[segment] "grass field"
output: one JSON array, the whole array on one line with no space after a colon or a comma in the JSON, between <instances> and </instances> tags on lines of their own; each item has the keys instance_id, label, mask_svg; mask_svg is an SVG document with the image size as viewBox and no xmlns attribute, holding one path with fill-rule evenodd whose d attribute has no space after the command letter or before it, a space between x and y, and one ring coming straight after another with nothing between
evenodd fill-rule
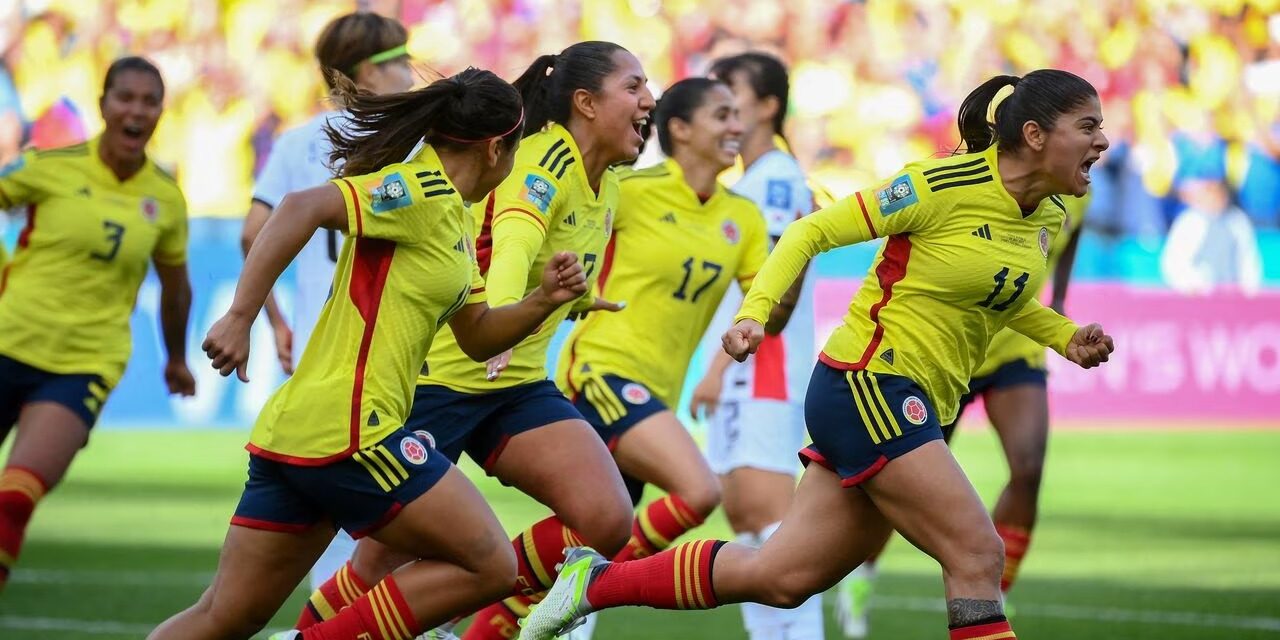
<instances>
[{"instance_id":1,"label":"grass field","mask_svg":"<svg viewBox=\"0 0 1280 640\"><path fill-rule=\"evenodd\" d=\"M1188 640L1280 638L1280 431L1142 431L1058 431L1051 445L1040 528L1012 598L1019 637L1046 640L1090 638ZM101 431L74 466L67 482L40 506L21 563L0 603L0 639L140 638L157 622L194 601L207 583L244 477L243 433L211 432ZM882 578L872 622L872 639L945 638L941 583L936 565L899 539L882 561ZM711 612L677 613L638 609L616 610L603 614L596 636L602 640L718 639L743 638L736 607ZM985 430L962 433L955 449L976 484L986 497L997 492L1004 473L994 439ZM545 511L521 495L473 474L510 530L517 530ZM304 595L300 589L274 622L281 629L291 623ZM728 532L718 513L698 536L723 536ZM827 638L840 637L830 624Z\"/></svg>"}]
</instances>

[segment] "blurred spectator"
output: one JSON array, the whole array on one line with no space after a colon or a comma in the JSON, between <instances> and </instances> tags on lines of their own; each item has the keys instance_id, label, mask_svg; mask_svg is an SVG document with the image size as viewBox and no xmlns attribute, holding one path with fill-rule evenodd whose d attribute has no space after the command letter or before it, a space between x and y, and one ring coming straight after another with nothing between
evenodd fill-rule
<instances>
[{"instance_id":1,"label":"blurred spectator","mask_svg":"<svg viewBox=\"0 0 1280 640\"><path fill-rule=\"evenodd\" d=\"M1189 179L1179 187L1179 198L1186 206L1172 224L1162 255L1161 268L1167 284L1179 291L1191 294L1206 294L1219 287L1236 287L1248 294L1254 294L1259 288L1262 270L1256 237L1249 219L1243 211L1230 203L1230 195L1225 182L1219 179Z\"/></svg>"}]
</instances>

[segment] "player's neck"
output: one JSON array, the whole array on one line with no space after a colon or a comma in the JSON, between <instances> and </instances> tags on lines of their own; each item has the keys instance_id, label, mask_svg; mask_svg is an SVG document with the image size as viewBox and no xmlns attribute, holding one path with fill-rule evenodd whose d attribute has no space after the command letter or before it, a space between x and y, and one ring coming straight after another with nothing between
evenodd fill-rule
<instances>
[{"instance_id":1,"label":"player's neck","mask_svg":"<svg viewBox=\"0 0 1280 640\"><path fill-rule=\"evenodd\" d=\"M437 150L444 173L465 202L476 202L487 194L474 194L482 174L482 168L475 158L474 154L461 153L444 150Z\"/></svg>"},{"instance_id":2,"label":"player's neck","mask_svg":"<svg viewBox=\"0 0 1280 640\"><path fill-rule=\"evenodd\" d=\"M777 148L774 142L774 134L772 130L762 126L758 126L742 139L740 147L740 155L744 168L748 168L763 155Z\"/></svg>"},{"instance_id":3,"label":"player's neck","mask_svg":"<svg viewBox=\"0 0 1280 640\"><path fill-rule=\"evenodd\" d=\"M139 172L145 164L146 160L145 154L136 158L118 157L112 154L109 146L101 143L98 148L99 159L106 165L120 182L124 182Z\"/></svg>"},{"instance_id":4,"label":"player's neck","mask_svg":"<svg viewBox=\"0 0 1280 640\"><path fill-rule=\"evenodd\" d=\"M1015 152L997 154L997 161L1003 187L1024 211L1034 210L1043 199L1055 193L1048 177L1033 164Z\"/></svg>"},{"instance_id":5,"label":"player's neck","mask_svg":"<svg viewBox=\"0 0 1280 640\"><path fill-rule=\"evenodd\" d=\"M604 157L600 142L595 135L591 133L587 126L579 120L573 118L567 127L582 158L582 167L586 175L590 188L598 195L602 176L612 163L609 159Z\"/></svg>"},{"instance_id":6,"label":"player's neck","mask_svg":"<svg viewBox=\"0 0 1280 640\"><path fill-rule=\"evenodd\" d=\"M682 153L678 151L673 158L680 167L686 182L700 197L715 192L717 178L719 171L714 167L697 161L689 157L688 153Z\"/></svg>"}]
</instances>

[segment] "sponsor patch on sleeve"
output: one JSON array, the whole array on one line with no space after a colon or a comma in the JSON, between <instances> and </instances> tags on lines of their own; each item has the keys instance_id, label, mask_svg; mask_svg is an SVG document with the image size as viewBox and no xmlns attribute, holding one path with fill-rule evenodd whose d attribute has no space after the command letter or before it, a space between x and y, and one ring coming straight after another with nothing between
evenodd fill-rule
<instances>
[{"instance_id":1,"label":"sponsor patch on sleeve","mask_svg":"<svg viewBox=\"0 0 1280 640\"><path fill-rule=\"evenodd\" d=\"M549 181L542 177L532 173L527 175L522 189L521 198L535 205L541 213L546 215L556 192L556 189Z\"/></svg>"},{"instance_id":2,"label":"sponsor patch on sleeve","mask_svg":"<svg viewBox=\"0 0 1280 640\"><path fill-rule=\"evenodd\" d=\"M886 216L901 210L910 205L918 202L918 197L909 174L904 174L894 179L887 187L876 192L877 201L881 215Z\"/></svg>"},{"instance_id":3,"label":"sponsor patch on sleeve","mask_svg":"<svg viewBox=\"0 0 1280 640\"><path fill-rule=\"evenodd\" d=\"M7 164L0 168L0 177L6 176L22 168L25 164L25 159L24 155L19 155L19 156Z\"/></svg>"}]
</instances>

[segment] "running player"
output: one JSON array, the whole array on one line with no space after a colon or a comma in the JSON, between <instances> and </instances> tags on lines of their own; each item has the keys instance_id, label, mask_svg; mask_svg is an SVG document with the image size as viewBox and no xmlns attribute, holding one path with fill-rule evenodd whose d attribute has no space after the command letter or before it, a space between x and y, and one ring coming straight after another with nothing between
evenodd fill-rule
<instances>
[{"instance_id":1,"label":"running player","mask_svg":"<svg viewBox=\"0 0 1280 640\"><path fill-rule=\"evenodd\" d=\"M1000 439L1010 471L1010 478L991 513L996 530L1004 544L1004 569L1000 584L1002 595L1009 591L1028 548L1037 513L1041 473L1045 460L1049 426L1048 411L1046 356L1044 347L1010 329L1004 329L994 336L983 361L970 380L967 393L961 398L956 420L942 427L944 438L949 444L964 409L979 395L983 397L985 409ZM884 545L840 583L836 612L846 637L861 638L868 634L867 608L876 575L876 558L884 551ZM1051 308L1062 313L1086 203L1086 198L1061 198L1067 214L1063 233L1057 235L1050 250L1049 265L1053 272ZM974 229L973 236L990 238L989 227Z\"/></svg>"},{"instance_id":2,"label":"running player","mask_svg":"<svg viewBox=\"0 0 1280 640\"><path fill-rule=\"evenodd\" d=\"M470 69L414 92L375 96L343 89L350 112L346 131L328 127L334 158L344 158L343 179L289 195L268 222L249 255L230 311L212 327L203 347L223 376L235 371L245 380L250 327L274 281L318 227L339 228L351 239L341 250L331 296L294 374L269 400L251 434L249 478L224 544L218 575L198 603L161 625L150 638L247 638L258 631L290 594L340 526L357 536L370 535L427 560L407 564L330 620L291 637L351 640L404 640L509 591L516 565L496 517L461 473L404 426L412 398L413 381L439 327L450 322L461 348L479 361L496 355L532 332L559 307L586 292L585 276L572 254L561 253L548 260L538 287L517 304L490 309L475 260L473 220L466 203L482 198L509 174L522 133L523 117L519 92L490 72Z\"/></svg>"},{"instance_id":3,"label":"running player","mask_svg":"<svg viewBox=\"0 0 1280 640\"><path fill-rule=\"evenodd\" d=\"M888 236L842 324L830 338L813 373L805 404L806 422L815 443L801 453L809 464L781 527L761 548L707 540L683 544L647 559L613 564L588 548L570 551L556 585L525 623L522 639L552 638L593 610L629 605L700 610L743 600L790 608L827 589L863 561L892 526L942 565L951 640L1005 640L1016 638L999 601L1003 546L980 500L942 440L941 425L953 421L971 373L995 332L1008 325L1087 369L1107 360L1113 342L1097 324L1081 328L1023 293L1036 291L1046 276L1049 248L1066 215L1054 195L1087 193L1090 168L1107 147L1096 90L1083 79L1062 70L1036 70L1025 77L999 76L981 85L964 100L957 120L968 154L910 164L893 179L794 223L781 239L747 295L737 324L724 335L725 350L740 360L763 340L765 318L810 259L822 250ZM983 225L991 229L991 241L971 234Z\"/></svg>"},{"instance_id":4,"label":"running player","mask_svg":"<svg viewBox=\"0 0 1280 640\"><path fill-rule=\"evenodd\" d=\"M407 32L398 21L370 12L357 12L339 17L325 27L316 43L315 54L330 92L335 89L333 74L341 74L359 89L377 95L407 91L412 87L413 79L406 52ZM285 132L276 141L258 180L242 232L242 248L246 254L272 211L288 193L324 184L334 173L328 162L331 147L324 131L325 125L342 127L343 115L330 111L316 116L303 125ZM273 296L267 296L266 312L276 340L277 354L286 373L291 373L328 297L342 236L337 229L320 229L299 252L292 330L278 310ZM311 587L316 589L345 563L354 549L355 541L344 531L340 531L311 572Z\"/></svg>"},{"instance_id":5,"label":"running player","mask_svg":"<svg viewBox=\"0 0 1280 640\"><path fill-rule=\"evenodd\" d=\"M163 110L164 85L158 68L140 57L116 59L107 71L99 104L106 129L101 135L80 145L27 153L0 172L0 210L26 204L27 220L12 260L0 272L0 442L16 423L17 435L0 480L0 589L17 559L28 522L38 501L60 482L77 452L83 447L109 393L122 377L131 352L130 316L149 265L154 265L160 284L161 329L168 358L163 371L169 393L191 397L196 385L186 362L186 333L191 294L186 265L187 215L185 199L173 178L153 163L145 151Z\"/></svg>"},{"instance_id":6,"label":"running player","mask_svg":"<svg viewBox=\"0 0 1280 640\"><path fill-rule=\"evenodd\" d=\"M507 357L482 365L467 358L448 330L443 330L423 364L408 426L430 435L437 448L454 462L465 452L488 472L550 507L555 514L524 531L513 542L520 574L506 595L536 594L550 587L565 548L588 540L614 553L627 543L632 517L631 505L614 461L579 412L546 376L548 343L570 309L561 309ZM581 42L555 55L542 55L514 83L523 96L531 133L517 153L515 171L478 209L483 216L476 252L494 305L516 300L537 286L541 266L556 253L568 250L580 254L590 283L597 277L619 201L618 179L611 165L636 158L643 140L638 131L654 104L640 62L624 48L609 42ZM313 594L297 625L302 628L342 607L352 595L411 558L373 541L361 541L351 563ZM513 637L516 616L499 605L480 614L466 637ZM577 308L613 309L609 303L586 297Z\"/></svg>"},{"instance_id":7,"label":"running player","mask_svg":"<svg viewBox=\"0 0 1280 640\"><path fill-rule=\"evenodd\" d=\"M707 338L714 340L710 367L694 391L689 408L695 417L708 417L707 458L722 482L725 514L738 542L758 547L775 532L794 494L799 466L794 454L804 443L803 399L814 357L812 286L806 286L803 272L774 311L793 314L780 336L766 336L754 358L737 364L718 345L723 328L730 326L743 298L732 291L722 303ZM763 210L771 241L775 243L790 223L813 210L814 197L795 158L777 144L783 129L788 104L789 80L786 68L778 59L765 53L750 52L718 60L711 66L711 74L731 85L745 128L741 151L744 173L732 189L754 201ZM742 604L744 626L753 640L820 640L823 636L822 598L816 596L794 610L775 609L752 603Z\"/></svg>"}]
</instances>

